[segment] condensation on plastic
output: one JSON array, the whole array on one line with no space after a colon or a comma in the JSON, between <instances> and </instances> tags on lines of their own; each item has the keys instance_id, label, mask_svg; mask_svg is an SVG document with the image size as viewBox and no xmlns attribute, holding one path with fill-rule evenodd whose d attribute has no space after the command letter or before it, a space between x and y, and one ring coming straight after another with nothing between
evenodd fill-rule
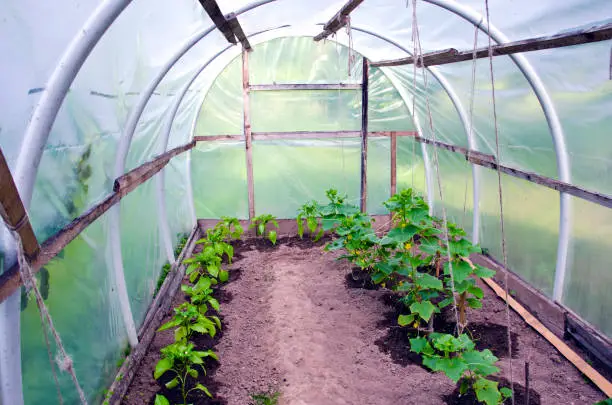
<instances>
[{"instance_id":1,"label":"condensation on plastic","mask_svg":"<svg viewBox=\"0 0 612 405\"><path fill-rule=\"evenodd\" d=\"M211 24L200 5L192 1L135 0L108 30L79 73L59 113L42 158L30 212L37 235L42 241L103 197L112 187L112 171L118 139L129 112L148 82L185 39ZM0 87L0 145L13 169L28 119L45 83L66 46L99 2L95 0L63 0L47 5L29 0L8 0L1 5L4 18L0 23ZM606 148L610 125L610 83L607 79L609 42L527 54L552 96L565 131L574 183L610 194L610 157ZM504 177L505 203L511 267L537 287L549 293L555 264L558 211L558 193L526 182ZM506 56L494 60L502 162L556 178L556 163L550 136L540 107L521 74ZM573 253L564 302L610 336L610 319L600 311L603 298L592 296L582 276L588 268L594 283L605 286L603 269L610 267L605 247L607 209L575 200ZM222 71L223 86L213 86L203 107L196 134L242 134L240 63L233 63L224 71L225 65L239 53L235 49L203 73L185 99L170 138L170 148L189 140L191 124L208 87ZM198 216L246 215L246 181L243 143L197 145L191 163ZM512 40L548 34L601 21L602 16L612 15L612 3L607 0L530 1L490 2L492 22ZM142 115L128 159L128 170L158 153L161 123L176 93L202 63L228 44L216 30L196 45L164 79ZM109 336L107 344L83 335L83 329L69 312L54 311L62 333L75 342L74 351L79 350L77 368L92 399L114 370L103 368L101 358L116 356L125 339L112 296L105 296L106 304L90 308L101 316L88 317L97 336ZM269 3L239 17L247 34L286 23L293 26L266 39L321 30L313 24L326 22L345 0L288 0ZM106 259L81 262L106 250L106 235L100 234L94 251L84 240L97 232L106 233L104 219L100 219L67 249L79 251L57 260L58 272L75 277L71 289L58 282L55 308L71 305L89 309L88 295L102 293L79 277L106 277ZM474 26L451 13L421 1L417 4L421 42L424 50L473 48ZM387 36L412 50L411 9L401 0L375 0L366 2L351 14L351 24ZM158 270L143 270L142 264L160 264L157 221L151 220L151 235L140 243L141 232L123 234L122 242L140 253L125 252L130 289L149 285ZM495 151L487 60L477 62L476 99L474 105L474 126L478 150L488 153ZM441 88L429 77L428 89L437 138L466 146L465 133ZM496 174L483 168L483 244L500 259ZM463 206L453 199L471 196L468 165L444 152L446 163L440 163L446 205ZM398 138L398 188L408 184L424 191L424 171L418 143ZM173 234L187 230L176 219L188 216L186 204L173 205L168 194L185 195L182 183L187 166L177 161L165 170L169 219ZM354 48L372 60L406 56L396 48L370 36L353 32ZM438 67L454 87L467 110L470 98L471 62ZM38 368L27 368L24 389L29 404L54 395L50 377L38 378L44 368L42 359ZM257 67L278 50L272 40L268 52L251 53L253 80L289 80L288 72ZM368 161L369 171L382 174L387 166L387 140L376 140L369 143L374 162ZM376 118L372 111L371 128L405 129L403 113L397 108ZM284 47L283 56L298 63L302 52L309 68L320 50L304 42L304 47ZM370 210L387 195L388 176L370 176ZM315 69L314 81L343 78L345 63L328 60L326 69ZM28 307L23 316L24 355L31 346L26 340L41 336ZM415 109L428 137L423 83L417 79ZM152 185L122 206L126 212L154 200ZM389 69L408 91L412 91L412 68ZM223 12L235 11L252 0L220 1ZM290 145L259 144L255 146L274 154ZM350 140L340 141L346 151L333 153L336 160L351 155ZM347 54L332 38L319 47L336 47L336 56ZM482 0L466 0L461 3L483 12ZM97 269L79 274L67 270L95 265ZM255 194L264 199L266 189L260 179ZM358 114L358 105L348 98L342 102ZM312 141L313 148L331 149L324 143ZM338 41L347 44L346 33L338 33ZM360 81L359 73L342 79ZM479 35L478 44L486 45L486 37ZM143 302L136 312L142 316ZM74 302L64 298L74 294ZM375 82L376 68L370 78Z\"/></svg>"}]
</instances>

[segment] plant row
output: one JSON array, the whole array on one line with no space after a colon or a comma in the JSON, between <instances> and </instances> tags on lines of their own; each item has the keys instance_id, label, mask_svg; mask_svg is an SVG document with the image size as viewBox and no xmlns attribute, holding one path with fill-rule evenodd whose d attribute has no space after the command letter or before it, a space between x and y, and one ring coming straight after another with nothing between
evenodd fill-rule
<instances>
[{"instance_id":1,"label":"plant row","mask_svg":"<svg viewBox=\"0 0 612 405\"><path fill-rule=\"evenodd\" d=\"M188 280L180 286L187 300L173 309L174 315L169 321L160 326L159 331L173 329L175 342L160 349L161 357L155 367L154 376L156 380L169 373L172 378L164 384L168 390L179 390L183 405L187 405L187 399L192 392L200 391L212 398L210 390L198 381L200 374L206 375L205 360L212 359L218 362L218 355L212 350L197 350L192 340L197 335L207 335L214 338L222 327L218 314L220 310L220 304L213 295L215 287L228 281L230 272L222 267L225 260L230 265L235 254L231 242L240 239L244 230L237 218L223 217L213 228L207 229L205 238L199 239L195 243L203 246L201 252L182 262L187 265L185 272ZM278 228L276 218L270 215L261 215L252 219L249 229L255 228L257 236L267 237L274 245L277 239L276 230L266 230L270 226ZM170 401L163 395L157 394L155 400L155 405L170 405Z\"/></svg>"},{"instance_id":2,"label":"plant row","mask_svg":"<svg viewBox=\"0 0 612 405\"><path fill-rule=\"evenodd\" d=\"M383 204L391 214L391 223L388 231L375 232L373 225L374 220L349 203L346 196L331 189L325 192L329 201L324 205L314 201L304 204L298 212L297 220L300 237L304 235L304 225L313 239L319 240L325 231L331 231L335 238L324 247L329 251L344 249L340 259L348 260L368 275L373 283L394 291L402 304L403 311L396 322L409 333L409 349L421 356L423 365L435 372L443 373L454 382L459 384L460 395L473 391L478 401L491 405L501 404L512 396L512 391L489 378L500 371L496 365L498 358L488 349L478 351L466 328L468 308L481 309L484 292L478 285L477 279L491 277L496 273L472 262L469 255L481 252L481 247L471 244L462 228L431 215L427 203L411 189L404 189ZM453 334L435 331L434 318L444 310L454 314L456 326Z\"/></svg>"}]
</instances>

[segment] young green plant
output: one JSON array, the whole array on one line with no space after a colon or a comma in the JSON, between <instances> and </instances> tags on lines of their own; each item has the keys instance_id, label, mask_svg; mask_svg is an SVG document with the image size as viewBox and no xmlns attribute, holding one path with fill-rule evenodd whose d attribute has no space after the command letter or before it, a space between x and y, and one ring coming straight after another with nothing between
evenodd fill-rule
<instances>
[{"instance_id":1,"label":"young green plant","mask_svg":"<svg viewBox=\"0 0 612 405\"><path fill-rule=\"evenodd\" d=\"M268 226L272 226L278 229L279 225L276 219L276 217L270 214L263 214L253 218L249 227L249 229L256 228L256 236L265 236L267 231L267 237L272 244L276 244L277 238L277 230L268 230Z\"/></svg>"}]
</instances>

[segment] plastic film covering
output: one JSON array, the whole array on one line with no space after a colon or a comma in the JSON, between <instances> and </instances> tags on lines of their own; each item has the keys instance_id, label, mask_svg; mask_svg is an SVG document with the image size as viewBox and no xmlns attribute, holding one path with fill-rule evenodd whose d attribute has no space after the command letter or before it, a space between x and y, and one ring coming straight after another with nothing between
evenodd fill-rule
<instances>
[{"instance_id":1,"label":"plastic film covering","mask_svg":"<svg viewBox=\"0 0 612 405\"><path fill-rule=\"evenodd\" d=\"M106 247L107 233L107 216L103 216L88 228L43 269L37 278L41 291L66 350L72 357L79 380L91 403L100 402L103 395L103 390L110 382L126 346L126 337L111 280L106 269L110 262L109 251ZM25 402L29 404L47 404L56 402L49 399L57 396L36 301L22 299L22 335L22 367ZM68 374L59 372L56 367L60 380L64 403L78 403L78 397ZM52 337L50 337L52 354L56 352Z\"/></svg>"},{"instance_id":2,"label":"plastic film covering","mask_svg":"<svg viewBox=\"0 0 612 405\"><path fill-rule=\"evenodd\" d=\"M279 217L294 217L300 205L311 199L323 200L325 189L335 187L348 194L355 204L359 197L360 139L333 139L327 140L255 141L253 148L255 187L255 204L257 213L271 213ZM361 57L345 46L331 41L316 43L310 37L277 38L257 45L249 55L249 79L252 84L293 83L361 83ZM361 90L294 90L250 91L250 104L253 132L336 131L361 129ZM202 106L196 129L196 135L243 134L241 57L237 57L221 73L210 89ZM381 70L374 69L369 80L369 131L413 130L408 110L399 94ZM390 196L390 138L372 138L368 145L368 210L373 213L384 213L381 203ZM238 148L225 146L212 147L198 146L198 153L206 148L216 155L222 150L242 161L239 167L245 165L244 145L240 143ZM199 163L194 159L193 165L211 167L218 158L211 156ZM246 194L246 184L242 182L241 199ZM196 195L197 207L204 200ZM206 216L217 212L209 209ZM226 203L220 206L231 211ZM226 180L218 184L226 187Z\"/></svg>"},{"instance_id":3,"label":"plastic film covering","mask_svg":"<svg viewBox=\"0 0 612 405\"><path fill-rule=\"evenodd\" d=\"M38 239L45 240L112 190L114 163L118 141L129 113L153 77L185 41L212 24L196 1L135 0L106 32L77 75L55 121L40 163L29 213ZM292 26L263 36L251 56L251 83L360 82L360 54L374 60L406 56L396 46L357 30L364 27L412 50L412 10L398 0L374 0L365 2L351 14L352 38L357 63L349 71L349 39L343 29L335 38L318 44L300 35L314 35L345 1L271 1L238 17L247 35L284 24ZM110 256L105 216L91 226L46 267L50 275L48 304L90 400L94 403L113 372L126 338L109 272ZM30 115L64 49L100 2L93 0L63 0L52 3L9 0L0 5L0 52L4 57L0 69L0 146L13 170ZM608 147L610 117L609 42L526 54L551 96L564 129L573 183L599 192L612 193ZM254 144L256 211L291 217L300 204L312 198L321 199L323 189L334 186L345 190L355 202L359 191L359 139L258 142ZM190 227L187 174L192 174L197 217L247 216L244 142L200 143L190 156L179 157L164 170L167 214L173 241ZM533 285L550 295L554 277L559 221L559 196L554 191L503 175L504 205L510 267ZM417 72L415 89L412 67L372 70L370 77L370 130L412 130L410 93L415 95L414 110L426 137L433 137L428 124L430 110L437 140L467 146L466 133L445 91L433 77ZM557 178L557 159L547 123L538 101L521 72L508 57L496 57L494 63L501 162L511 166ZM574 198L570 261L562 302L611 337L608 296L601 289L608 281L609 210ZM238 48L232 48L202 73L184 98L171 131L168 148L180 145L195 135L242 134L242 89ZM360 91L251 93L253 126L255 131L360 129ZM160 214L154 209L155 189L151 180L122 202L121 226L124 262L132 310L138 324L146 310L159 269L165 260L160 243ZM531 1L491 2L491 20L511 41L604 22L601 16L612 16L612 3L606 0ZM163 147L163 119L182 87L204 63L228 44L220 33L214 30L184 55L157 88L140 119L126 165L128 170L154 157ZM26 404L47 404L55 392L35 306L30 301L21 316L23 379ZM427 51L454 47L462 50L474 47L474 26L463 19L425 0L416 3L422 49ZM451 219L469 229L473 204L470 166L459 155L439 150L439 165L442 182L444 202ZM489 70L487 59L477 62L472 113L476 149L487 154L496 152ZM501 260L496 172L481 169L481 244ZM369 140L369 211L379 213L379 203L389 195L389 139ZM425 192L425 173L420 145L411 139L398 138L398 190L408 185ZM472 95L472 62L437 67L449 82L468 112ZM220 1L224 14L251 4L250 0ZM67 404L74 400L74 392L63 374L62 385ZM460 3L482 13L484 1L467 0ZM477 46L487 45L487 37L477 34Z\"/></svg>"}]
</instances>

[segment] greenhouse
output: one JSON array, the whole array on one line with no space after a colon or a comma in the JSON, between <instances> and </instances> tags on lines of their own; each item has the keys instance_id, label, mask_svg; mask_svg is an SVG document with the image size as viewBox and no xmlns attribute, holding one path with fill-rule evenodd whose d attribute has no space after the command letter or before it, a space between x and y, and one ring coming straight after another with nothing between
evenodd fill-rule
<instances>
[{"instance_id":1,"label":"greenhouse","mask_svg":"<svg viewBox=\"0 0 612 405\"><path fill-rule=\"evenodd\" d=\"M612 259L612 155L605 146L612 135L612 3L608 0L527 1L447 0L58 0L49 2L5 0L0 21L0 211L2 215L0 285L0 405L97 404L359 405L440 404L611 404L612 395Z\"/></svg>"}]
</instances>

